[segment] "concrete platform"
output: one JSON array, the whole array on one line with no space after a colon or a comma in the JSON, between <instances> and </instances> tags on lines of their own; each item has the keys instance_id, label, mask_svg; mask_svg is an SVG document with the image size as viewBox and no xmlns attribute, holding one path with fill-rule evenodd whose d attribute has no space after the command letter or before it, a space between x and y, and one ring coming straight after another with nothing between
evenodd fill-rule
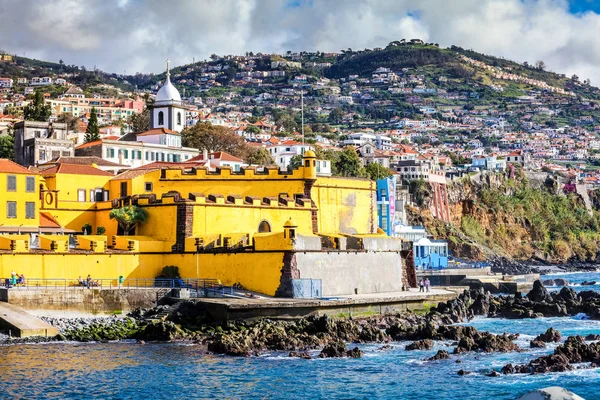
<instances>
[{"instance_id":1,"label":"concrete platform","mask_svg":"<svg viewBox=\"0 0 600 400\"><path fill-rule=\"evenodd\" d=\"M354 316L352 317L375 315L389 315L408 310L426 309L439 303L456 298L464 290L469 287L458 287L432 289L430 293L420 293L416 288L405 292L353 295L324 299L296 299L261 297L257 298L200 298L192 300L205 309L206 313L216 321L247 320L258 318L287 319L294 319L306 317L312 315L325 315L345 317Z\"/></svg>"},{"instance_id":2,"label":"concrete platform","mask_svg":"<svg viewBox=\"0 0 600 400\"><path fill-rule=\"evenodd\" d=\"M10 304L2 302L0 302L0 328L10 331L11 336L21 337L40 336L51 337L58 334L58 329L43 321L29 314L20 308Z\"/></svg>"}]
</instances>

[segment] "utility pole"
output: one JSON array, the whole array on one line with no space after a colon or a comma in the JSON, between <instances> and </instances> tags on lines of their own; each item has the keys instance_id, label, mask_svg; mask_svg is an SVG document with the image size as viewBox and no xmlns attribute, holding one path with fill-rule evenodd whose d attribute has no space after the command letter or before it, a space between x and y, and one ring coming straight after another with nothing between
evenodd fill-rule
<instances>
[{"instance_id":1,"label":"utility pole","mask_svg":"<svg viewBox=\"0 0 600 400\"><path fill-rule=\"evenodd\" d=\"M302 144L302 152L304 152L304 144L305 140L304 133L304 109L303 94L303 90L301 90L301 124Z\"/></svg>"}]
</instances>

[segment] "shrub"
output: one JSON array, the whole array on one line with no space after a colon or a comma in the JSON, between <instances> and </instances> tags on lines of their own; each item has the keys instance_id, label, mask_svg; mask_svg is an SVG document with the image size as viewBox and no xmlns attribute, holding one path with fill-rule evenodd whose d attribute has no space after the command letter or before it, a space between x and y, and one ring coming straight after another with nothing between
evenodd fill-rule
<instances>
[{"instance_id":1,"label":"shrub","mask_svg":"<svg viewBox=\"0 0 600 400\"><path fill-rule=\"evenodd\" d=\"M92 226L89 224L87 223L82 226L82 232L85 234L91 234L92 232Z\"/></svg>"},{"instance_id":2,"label":"shrub","mask_svg":"<svg viewBox=\"0 0 600 400\"><path fill-rule=\"evenodd\" d=\"M99 235L103 235L107 232L106 231L105 227L101 226L98 226L97 229L96 234Z\"/></svg>"},{"instance_id":3,"label":"shrub","mask_svg":"<svg viewBox=\"0 0 600 400\"><path fill-rule=\"evenodd\" d=\"M176 279L180 278L180 275L178 267L174 265L164 266L163 268L160 275L157 277L162 278Z\"/></svg>"}]
</instances>

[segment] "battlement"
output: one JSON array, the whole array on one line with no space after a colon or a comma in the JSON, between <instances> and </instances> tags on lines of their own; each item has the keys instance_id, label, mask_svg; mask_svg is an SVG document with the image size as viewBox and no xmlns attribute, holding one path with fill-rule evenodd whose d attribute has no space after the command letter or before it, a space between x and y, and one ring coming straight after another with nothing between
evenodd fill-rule
<instances>
[{"instance_id":1,"label":"battlement","mask_svg":"<svg viewBox=\"0 0 600 400\"><path fill-rule=\"evenodd\" d=\"M142 206L173 204L191 204L240 206L259 207L267 207L272 208L276 207L285 208L291 208L312 209L312 204L310 199L303 197L291 198L288 193L283 193L279 196L267 196L263 197L251 196L244 196L237 194L229 194L227 195L215 193L208 194L200 193L189 193L188 198L184 198L179 192L170 192L164 194L159 198L154 194L135 195L131 197L132 203ZM123 206L124 198L112 200L112 208Z\"/></svg>"},{"instance_id":2,"label":"battlement","mask_svg":"<svg viewBox=\"0 0 600 400\"><path fill-rule=\"evenodd\" d=\"M222 167L218 168L214 171L210 171L205 167L191 167L187 168L183 167L167 168L160 169L160 180L165 181L174 180L178 181L185 180L237 179L246 180L250 181L255 180L300 180L307 179L307 175L305 170L312 170L312 167L300 167L291 171L282 171L277 167L265 167L261 170L256 167L250 167L242 168L238 171L234 171L231 167Z\"/></svg>"}]
</instances>

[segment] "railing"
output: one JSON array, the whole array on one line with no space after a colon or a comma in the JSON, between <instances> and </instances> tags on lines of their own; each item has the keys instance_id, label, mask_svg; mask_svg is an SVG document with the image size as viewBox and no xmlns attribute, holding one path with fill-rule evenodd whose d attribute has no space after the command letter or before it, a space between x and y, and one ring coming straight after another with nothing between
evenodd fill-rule
<instances>
[{"instance_id":1,"label":"railing","mask_svg":"<svg viewBox=\"0 0 600 400\"><path fill-rule=\"evenodd\" d=\"M46 279L34 278L26 278L24 283L13 285L10 279L6 279L0 280L0 287L38 289L85 289L89 288L102 289L135 288L163 288L168 289L179 288L201 290L207 289L212 290L219 287L224 288L216 279L180 279L158 278L126 278L121 281L117 278L113 279L81 279L72 279L50 278Z\"/></svg>"}]
</instances>

